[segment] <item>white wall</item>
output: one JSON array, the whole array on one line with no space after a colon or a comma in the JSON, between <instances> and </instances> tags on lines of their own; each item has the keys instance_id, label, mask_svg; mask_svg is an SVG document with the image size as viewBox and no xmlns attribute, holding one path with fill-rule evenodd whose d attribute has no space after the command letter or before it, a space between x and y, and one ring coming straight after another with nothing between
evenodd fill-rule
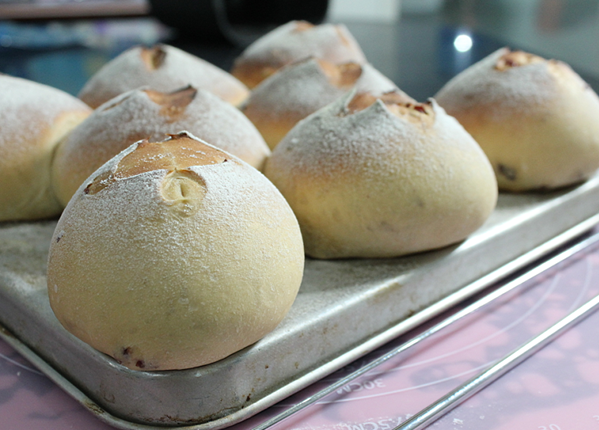
<instances>
[{"instance_id":1,"label":"white wall","mask_svg":"<svg viewBox=\"0 0 599 430\"><path fill-rule=\"evenodd\" d=\"M334 22L354 21L369 22L377 21L382 22L394 22L399 19L401 0L330 0L328 14L328 20Z\"/></svg>"},{"instance_id":2,"label":"white wall","mask_svg":"<svg viewBox=\"0 0 599 430\"><path fill-rule=\"evenodd\" d=\"M390 23L398 21L402 13L411 14L426 13L435 12L442 6L443 0L330 0L328 16L328 20L334 22L352 21L357 22L381 22Z\"/></svg>"}]
</instances>

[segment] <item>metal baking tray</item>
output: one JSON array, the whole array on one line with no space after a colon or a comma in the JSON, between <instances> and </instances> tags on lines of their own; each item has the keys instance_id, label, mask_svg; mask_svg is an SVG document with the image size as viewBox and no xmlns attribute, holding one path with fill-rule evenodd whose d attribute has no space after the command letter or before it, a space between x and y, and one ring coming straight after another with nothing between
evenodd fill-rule
<instances>
[{"instance_id":1,"label":"metal baking tray","mask_svg":"<svg viewBox=\"0 0 599 430\"><path fill-rule=\"evenodd\" d=\"M146 372L129 370L75 338L61 327L49 307L45 275L48 246L56 221L0 224L0 322L4 327L0 335L103 421L121 429L147 429L167 426L198 430L224 428L252 416L385 343L589 229L599 222L599 180L597 176L581 185L549 193L527 194L501 194L497 207L485 225L464 242L439 250L402 258L329 261L308 259L300 292L290 312L277 329L255 344L217 363L193 369L178 371Z\"/></svg>"}]
</instances>

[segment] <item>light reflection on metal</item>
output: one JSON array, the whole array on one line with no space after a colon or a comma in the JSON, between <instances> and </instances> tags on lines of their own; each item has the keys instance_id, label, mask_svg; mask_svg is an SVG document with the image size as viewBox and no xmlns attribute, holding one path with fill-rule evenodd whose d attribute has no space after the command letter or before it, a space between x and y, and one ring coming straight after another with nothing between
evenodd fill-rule
<instances>
[{"instance_id":1,"label":"light reflection on metal","mask_svg":"<svg viewBox=\"0 0 599 430\"><path fill-rule=\"evenodd\" d=\"M473 41L471 37L469 35L465 34L459 34L454 40L453 44L457 52L466 52L470 51L473 45Z\"/></svg>"}]
</instances>

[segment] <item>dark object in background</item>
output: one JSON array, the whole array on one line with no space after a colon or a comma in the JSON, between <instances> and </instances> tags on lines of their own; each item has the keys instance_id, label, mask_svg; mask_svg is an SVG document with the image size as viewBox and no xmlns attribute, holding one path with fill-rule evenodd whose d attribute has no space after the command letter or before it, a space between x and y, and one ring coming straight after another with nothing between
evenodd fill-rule
<instances>
[{"instance_id":1,"label":"dark object in background","mask_svg":"<svg viewBox=\"0 0 599 430\"><path fill-rule=\"evenodd\" d=\"M321 22L325 17L328 7L328 0L168 0L149 0L151 10L150 13L165 24L176 29L186 36L194 37L198 40L217 42L227 42L234 45L244 47L275 27L292 20L305 20L315 24Z\"/></svg>"}]
</instances>

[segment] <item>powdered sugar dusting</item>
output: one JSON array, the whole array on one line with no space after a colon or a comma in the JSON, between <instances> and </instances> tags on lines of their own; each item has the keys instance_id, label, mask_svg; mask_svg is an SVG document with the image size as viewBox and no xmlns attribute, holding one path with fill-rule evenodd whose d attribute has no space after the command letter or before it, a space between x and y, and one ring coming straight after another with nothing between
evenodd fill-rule
<instances>
[{"instance_id":1,"label":"powdered sugar dusting","mask_svg":"<svg viewBox=\"0 0 599 430\"><path fill-rule=\"evenodd\" d=\"M247 96L248 90L244 85L230 74L206 61L171 46L165 45L160 45L166 54L161 65L155 69L149 70L142 58L142 47L134 47L123 53L108 63L91 78L80 92L79 97L87 103L95 107L124 92L144 86L149 86L154 90L166 92L175 90L188 85L192 85L209 91L230 103L237 104Z\"/></svg>"},{"instance_id":2,"label":"powdered sugar dusting","mask_svg":"<svg viewBox=\"0 0 599 430\"><path fill-rule=\"evenodd\" d=\"M61 208L51 188L51 165L54 152L59 139L90 113L89 107L74 97L57 89L30 81L5 75L0 75L0 122L1 126L0 143L0 182L2 189L0 193L0 220L19 220L49 217L60 213Z\"/></svg>"},{"instance_id":3,"label":"powdered sugar dusting","mask_svg":"<svg viewBox=\"0 0 599 430\"><path fill-rule=\"evenodd\" d=\"M396 85L389 79L372 66L369 62L362 65L362 73L360 77L356 82L355 87L358 92L369 92L375 95L380 95L387 92L396 91L400 91Z\"/></svg>"},{"instance_id":4,"label":"powdered sugar dusting","mask_svg":"<svg viewBox=\"0 0 599 430\"><path fill-rule=\"evenodd\" d=\"M479 108L488 108L492 117L499 120L506 115L526 111L527 107L533 105L542 105L546 103L557 95L554 77L549 71L547 61L540 62L509 68L505 70L496 70L495 65L500 58L509 51L506 47L493 53L456 76L443 87L434 98L450 113Z\"/></svg>"},{"instance_id":5,"label":"powdered sugar dusting","mask_svg":"<svg viewBox=\"0 0 599 430\"><path fill-rule=\"evenodd\" d=\"M69 319L78 312L63 304L67 300L97 309L94 303L111 303L117 321L80 315L72 328L77 334L97 348L124 361L123 347L133 346L125 355L137 354L143 358L145 368L181 368L197 366L217 360L255 341L275 326L290 307L300 283L303 266L303 249L297 223L290 208L275 187L258 171L233 157L224 162L187 168L201 179L205 192L198 203L201 207L197 213L187 216L173 210L160 193L167 170L152 170L117 180L95 194L85 194L82 186L66 208L57 226L50 254L48 278L58 285L57 292L51 292L51 302L62 322L69 326ZM93 178L115 170L122 159L137 148L133 145L96 171ZM132 296L138 298L134 306L129 300Z\"/></svg>"},{"instance_id":6,"label":"powdered sugar dusting","mask_svg":"<svg viewBox=\"0 0 599 430\"><path fill-rule=\"evenodd\" d=\"M298 123L277 146L267 164L265 173L288 199L302 227L307 254L321 258L396 256L446 245L462 239L480 226L492 211L497 197L497 187L490 163L471 136L432 100L431 107L434 121L430 121L428 110L407 111L404 115L423 115L420 122L392 113L381 99L360 111L351 111L347 105L354 94L349 94Z\"/></svg>"},{"instance_id":7,"label":"powdered sugar dusting","mask_svg":"<svg viewBox=\"0 0 599 430\"><path fill-rule=\"evenodd\" d=\"M348 95L304 119L292 130L280 144L273 156L277 158L277 163L289 162L288 169L296 169L316 175L336 174L346 171L355 171L357 163L380 163L387 159L387 145L395 145L396 141L417 142L422 139L414 128L404 123L394 116L379 102L364 110L351 115L346 115L346 106L353 94ZM390 169L395 170L402 166L390 165ZM413 147L418 151L418 146ZM335 166L333 171L330 166Z\"/></svg>"},{"instance_id":8,"label":"powdered sugar dusting","mask_svg":"<svg viewBox=\"0 0 599 430\"><path fill-rule=\"evenodd\" d=\"M349 94L341 99L313 114L302 121L286 136L273 153L272 159L276 159L277 170L285 172L301 171L308 176L337 176L345 173L354 174L362 169L384 171L391 175L406 176L406 180L413 180L415 176L426 178L435 178L440 173L430 171L437 169L437 164L428 161L432 154L452 147L467 153L473 153L490 169L488 162L481 149L455 119L449 116L433 101L433 109L435 113L435 121L432 127L420 126L409 121L400 119L391 113L380 100L364 110L350 115L346 115L346 106L353 94ZM448 182L438 181L433 187L451 186ZM461 169L460 165L448 167L445 173L450 174L452 169ZM431 151L430 141L434 141L435 149ZM398 153L403 153L402 157L390 157Z\"/></svg>"},{"instance_id":9,"label":"powdered sugar dusting","mask_svg":"<svg viewBox=\"0 0 599 430\"><path fill-rule=\"evenodd\" d=\"M144 90L135 90L121 95L101 106L69 136L60 149L56 157L55 170L57 189L68 188L71 194L78 185L102 164L136 141L143 139L159 141L172 134L185 130L214 145L240 158L259 169L270 152L264 140L254 126L239 110L210 93L199 89L191 102L175 120L160 113L163 107L153 102Z\"/></svg>"},{"instance_id":10,"label":"powdered sugar dusting","mask_svg":"<svg viewBox=\"0 0 599 430\"><path fill-rule=\"evenodd\" d=\"M348 91L348 88L340 88L332 84L316 60L312 58L284 68L264 81L254 89L243 110L251 119L256 115L274 120L286 116L301 119L339 98ZM361 75L355 83L355 88L359 91L367 91L377 95L397 89L396 85L369 64L363 64Z\"/></svg>"},{"instance_id":11,"label":"powdered sugar dusting","mask_svg":"<svg viewBox=\"0 0 599 430\"><path fill-rule=\"evenodd\" d=\"M272 120L289 115L301 119L343 95L346 91L331 84L316 60L311 59L287 67L265 80L253 90L243 109L244 113L251 119L257 115L263 118Z\"/></svg>"},{"instance_id":12,"label":"powdered sugar dusting","mask_svg":"<svg viewBox=\"0 0 599 430\"><path fill-rule=\"evenodd\" d=\"M165 241L162 221L167 222L172 217L168 212L168 206L161 204L163 200L160 191L161 182L168 172L164 170L152 170L112 182L110 186L93 195L87 195L83 191L94 179L116 169L121 160L137 148L137 144L133 144L100 168L81 186L67 207L56 229L55 235L68 228L68 224L87 225L89 229L89 246L94 240L92 230L96 229L111 236L111 241L124 242L132 240L132 235L138 235L145 245L166 247L165 256L169 255L168 247L179 249L187 243L186 237L170 237ZM293 217L291 210L279 192L261 173L231 156L226 162L201 166L192 166L188 168L201 177L206 187L202 216L188 221L196 227L186 227L193 235L197 231L206 229L209 223L224 223L233 235L255 234L248 227L248 222L254 222L256 208L268 208L268 216L260 220L264 227L275 230L290 222ZM178 227L168 232L174 235L187 234ZM138 226L132 234L132 221ZM86 236L82 236L81 240L86 242Z\"/></svg>"},{"instance_id":13,"label":"powdered sugar dusting","mask_svg":"<svg viewBox=\"0 0 599 430\"><path fill-rule=\"evenodd\" d=\"M37 137L52 124L60 114L70 110L86 112L90 109L76 98L60 90L31 81L6 75L0 75L0 121L2 125L2 132L0 136L0 148L4 154L31 150L29 146L18 144L23 141L37 141Z\"/></svg>"},{"instance_id":14,"label":"powdered sugar dusting","mask_svg":"<svg viewBox=\"0 0 599 430\"><path fill-rule=\"evenodd\" d=\"M328 60L335 63L354 61L360 63L365 62L365 57L358 45L345 26L341 25L327 24L318 25L306 30L296 31L298 21L292 21L277 28L256 41L245 50L239 58L240 62L246 61L251 62L263 62L267 64L280 67L286 64L312 56Z\"/></svg>"}]
</instances>

